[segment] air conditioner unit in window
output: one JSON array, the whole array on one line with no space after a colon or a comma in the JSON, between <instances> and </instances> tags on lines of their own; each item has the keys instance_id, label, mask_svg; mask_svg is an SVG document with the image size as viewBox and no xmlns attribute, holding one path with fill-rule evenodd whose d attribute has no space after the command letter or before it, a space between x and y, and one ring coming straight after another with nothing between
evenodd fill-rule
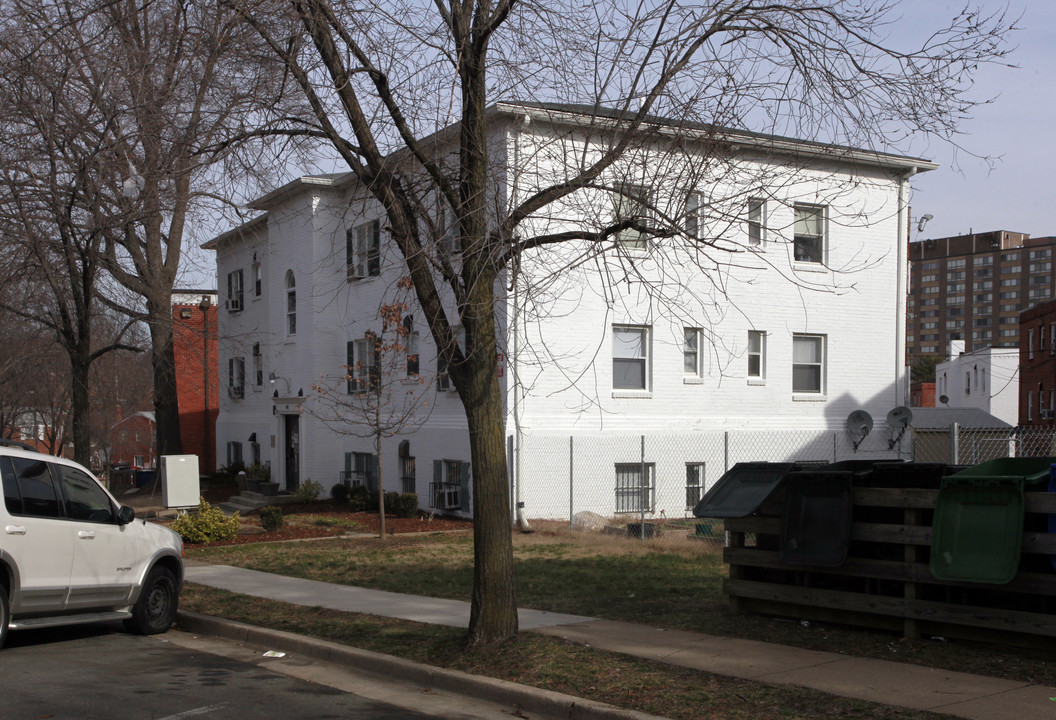
<instances>
[{"instance_id":1,"label":"air conditioner unit in window","mask_svg":"<svg viewBox=\"0 0 1056 720\"><path fill-rule=\"evenodd\" d=\"M1050 409L1042 409L1040 412L1041 419L1048 419L1050 420L1054 418L1054 411Z\"/></svg>"},{"instance_id":2,"label":"air conditioner unit in window","mask_svg":"<svg viewBox=\"0 0 1056 720\"><path fill-rule=\"evenodd\" d=\"M241 300L235 298L227 300L226 305L226 309L229 311L239 311L242 309Z\"/></svg>"},{"instance_id":3,"label":"air conditioner unit in window","mask_svg":"<svg viewBox=\"0 0 1056 720\"><path fill-rule=\"evenodd\" d=\"M244 390L243 386L228 386L228 393L230 398L240 399L244 397Z\"/></svg>"}]
</instances>

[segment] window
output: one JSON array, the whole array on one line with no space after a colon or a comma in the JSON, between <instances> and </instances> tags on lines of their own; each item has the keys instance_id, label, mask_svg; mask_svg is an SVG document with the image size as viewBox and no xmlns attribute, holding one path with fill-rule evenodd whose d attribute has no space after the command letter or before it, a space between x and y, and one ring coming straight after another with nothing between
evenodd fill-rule
<instances>
[{"instance_id":1,"label":"window","mask_svg":"<svg viewBox=\"0 0 1056 720\"><path fill-rule=\"evenodd\" d=\"M287 335L292 336L296 334L296 287L295 278L291 269L286 275L286 289L287 301L286 303Z\"/></svg>"},{"instance_id":2,"label":"window","mask_svg":"<svg viewBox=\"0 0 1056 720\"><path fill-rule=\"evenodd\" d=\"M702 496L702 492L705 485L705 463L686 463L686 509L691 510L698 504Z\"/></svg>"},{"instance_id":3,"label":"window","mask_svg":"<svg viewBox=\"0 0 1056 720\"><path fill-rule=\"evenodd\" d=\"M921 292L925 294L935 294L939 293L941 289L937 284L933 286L928 286L921 288Z\"/></svg>"},{"instance_id":4,"label":"window","mask_svg":"<svg viewBox=\"0 0 1056 720\"><path fill-rule=\"evenodd\" d=\"M1027 420L1029 421L1033 419L1033 391L1031 390L1027 392Z\"/></svg>"},{"instance_id":5,"label":"window","mask_svg":"<svg viewBox=\"0 0 1056 720\"><path fill-rule=\"evenodd\" d=\"M1018 287L1020 283L1019 278L1005 278L1000 281L1000 287Z\"/></svg>"},{"instance_id":6,"label":"window","mask_svg":"<svg viewBox=\"0 0 1056 720\"><path fill-rule=\"evenodd\" d=\"M921 275L921 282L926 283L937 282L939 277L935 274Z\"/></svg>"},{"instance_id":7,"label":"window","mask_svg":"<svg viewBox=\"0 0 1056 720\"><path fill-rule=\"evenodd\" d=\"M965 271L961 270L961 271L948 272L945 279L948 281L956 281L965 279Z\"/></svg>"},{"instance_id":8,"label":"window","mask_svg":"<svg viewBox=\"0 0 1056 720\"><path fill-rule=\"evenodd\" d=\"M948 283L946 286L946 293L955 293L964 292L966 288L966 283Z\"/></svg>"},{"instance_id":9,"label":"window","mask_svg":"<svg viewBox=\"0 0 1056 720\"><path fill-rule=\"evenodd\" d=\"M1001 292L998 297L1003 300L1006 299L1016 299L1022 296L1019 291L1009 291L1005 292Z\"/></svg>"},{"instance_id":10,"label":"window","mask_svg":"<svg viewBox=\"0 0 1056 720\"><path fill-rule=\"evenodd\" d=\"M1029 252L1029 260L1033 261L1040 259L1049 259L1051 254L1050 249L1042 249L1040 250L1033 250Z\"/></svg>"},{"instance_id":11,"label":"window","mask_svg":"<svg viewBox=\"0 0 1056 720\"><path fill-rule=\"evenodd\" d=\"M822 263L824 259L824 207L795 203L794 208L794 261L801 262Z\"/></svg>"},{"instance_id":12,"label":"window","mask_svg":"<svg viewBox=\"0 0 1056 720\"><path fill-rule=\"evenodd\" d=\"M234 357L229 359L228 395L232 398L244 398L245 367L244 358L240 357Z\"/></svg>"},{"instance_id":13,"label":"window","mask_svg":"<svg viewBox=\"0 0 1056 720\"><path fill-rule=\"evenodd\" d=\"M1032 360L1034 356L1034 330L1030 329L1028 332L1028 360Z\"/></svg>"},{"instance_id":14,"label":"window","mask_svg":"<svg viewBox=\"0 0 1056 720\"><path fill-rule=\"evenodd\" d=\"M947 305L965 305L965 295L951 295L946 298Z\"/></svg>"},{"instance_id":15,"label":"window","mask_svg":"<svg viewBox=\"0 0 1056 720\"><path fill-rule=\"evenodd\" d=\"M696 239L700 237L700 232L702 208L702 197L700 193L692 192L687 195L685 217L685 233L688 238Z\"/></svg>"},{"instance_id":16,"label":"window","mask_svg":"<svg viewBox=\"0 0 1056 720\"><path fill-rule=\"evenodd\" d=\"M765 333L761 331L749 331L748 336L748 378L762 379L765 378L765 365L764 361L765 353Z\"/></svg>"},{"instance_id":17,"label":"window","mask_svg":"<svg viewBox=\"0 0 1056 720\"><path fill-rule=\"evenodd\" d=\"M84 472L75 468L63 465L55 464L52 469L60 476L67 517L74 520L93 522L111 522L115 520L114 509L108 496L91 477Z\"/></svg>"},{"instance_id":18,"label":"window","mask_svg":"<svg viewBox=\"0 0 1056 720\"><path fill-rule=\"evenodd\" d=\"M617 463L615 467L616 479L616 513L653 512L655 496L655 464L651 463L644 464L645 478L642 477L643 463Z\"/></svg>"},{"instance_id":19,"label":"window","mask_svg":"<svg viewBox=\"0 0 1056 720\"><path fill-rule=\"evenodd\" d=\"M259 342L253 344L252 351L254 378L254 387L261 388L263 384L263 366L261 350Z\"/></svg>"},{"instance_id":20,"label":"window","mask_svg":"<svg viewBox=\"0 0 1056 720\"><path fill-rule=\"evenodd\" d=\"M963 257L962 259L948 260L946 266L947 270L954 269L962 269L966 267L966 261Z\"/></svg>"},{"instance_id":21,"label":"window","mask_svg":"<svg viewBox=\"0 0 1056 720\"><path fill-rule=\"evenodd\" d=\"M993 277L993 268L976 268L972 276L976 279L980 279L989 278Z\"/></svg>"},{"instance_id":22,"label":"window","mask_svg":"<svg viewBox=\"0 0 1056 720\"><path fill-rule=\"evenodd\" d=\"M613 326L613 389L644 390L648 388L648 328L640 326Z\"/></svg>"},{"instance_id":23,"label":"window","mask_svg":"<svg viewBox=\"0 0 1056 720\"><path fill-rule=\"evenodd\" d=\"M405 350L406 360L406 373L407 377L415 377L419 375L419 365L418 332L414 329L413 316L409 315L404 317L402 322L403 332L403 342Z\"/></svg>"},{"instance_id":24,"label":"window","mask_svg":"<svg viewBox=\"0 0 1056 720\"><path fill-rule=\"evenodd\" d=\"M348 230L346 236L346 270L348 279L360 279L380 275L380 220L373 220Z\"/></svg>"},{"instance_id":25,"label":"window","mask_svg":"<svg viewBox=\"0 0 1056 720\"><path fill-rule=\"evenodd\" d=\"M819 394L823 393L824 371L824 336L816 335L793 335L793 365L792 369L793 381L793 392L804 394Z\"/></svg>"},{"instance_id":26,"label":"window","mask_svg":"<svg viewBox=\"0 0 1056 720\"><path fill-rule=\"evenodd\" d=\"M398 447L399 465L399 469L401 480L402 493L416 493L416 465L415 458L410 455L409 440L402 440Z\"/></svg>"},{"instance_id":27,"label":"window","mask_svg":"<svg viewBox=\"0 0 1056 720\"><path fill-rule=\"evenodd\" d=\"M469 486L470 464L460 460L433 460L433 481L430 485L431 506L436 509L447 510L461 510L466 511L470 509Z\"/></svg>"},{"instance_id":28,"label":"window","mask_svg":"<svg viewBox=\"0 0 1056 720\"><path fill-rule=\"evenodd\" d=\"M650 219L651 193L647 188L638 186L624 186L621 190L612 193L614 217L614 222L634 220L647 224ZM616 234L616 245L626 249L643 250L648 249L648 240L649 234L633 228L627 228Z\"/></svg>"},{"instance_id":29,"label":"window","mask_svg":"<svg viewBox=\"0 0 1056 720\"><path fill-rule=\"evenodd\" d=\"M966 396L971 394L971 376L969 372L965 372L965 383L964 392Z\"/></svg>"},{"instance_id":30,"label":"window","mask_svg":"<svg viewBox=\"0 0 1056 720\"><path fill-rule=\"evenodd\" d=\"M365 337L346 343L347 365L347 390L348 394L362 393L379 387L380 381L380 361L377 338L372 333L368 333Z\"/></svg>"},{"instance_id":31,"label":"window","mask_svg":"<svg viewBox=\"0 0 1056 720\"><path fill-rule=\"evenodd\" d=\"M748 199L748 237L749 245L755 247L761 246L766 241L766 225L765 200L757 198Z\"/></svg>"},{"instance_id":32,"label":"window","mask_svg":"<svg viewBox=\"0 0 1056 720\"><path fill-rule=\"evenodd\" d=\"M261 450L260 443L251 438L250 442L249 442L251 458L251 465L261 465Z\"/></svg>"},{"instance_id":33,"label":"window","mask_svg":"<svg viewBox=\"0 0 1056 720\"><path fill-rule=\"evenodd\" d=\"M254 285L254 296L259 298L262 294L262 272L261 265L258 261L253 263Z\"/></svg>"},{"instance_id":34,"label":"window","mask_svg":"<svg viewBox=\"0 0 1056 720\"><path fill-rule=\"evenodd\" d=\"M976 291L980 291L991 290L993 287L993 282L989 280L982 280L974 283L973 288Z\"/></svg>"},{"instance_id":35,"label":"window","mask_svg":"<svg viewBox=\"0 0 1056 720\"><path fill-rule=\"evenodd\" d=\"M939 261L932 261L930 262L925 262L921 264L921 268L923 272L933 271L939 269Z\"/></svg>"},{"instance_id":36,"label":"window","mask_svg":"<svg viewBox=\"0 0 1056 720\"><path fill-rule=\"evenodd\" d=\"M1002 253L1000 257L1002 262L1017 261L1020 259L1020 252L1012 252L1010 253Z\"/></svg>"},{"instance_id":37,"label":"window","mask_svg":"<svg viewBox=\"0 0 1056 720\"><path fill-rule=\"evenodd\" d=\"M989 266L993 265L993 256L978 256L973 259L973 265L976 267L985 266Z\"/></svg>"},{"instance_id":38,"label":"window","mask_svg":"<svg viewBox=\"0 0 1056 720\"><path fill-rule=\"evenodd\" d=\"M56 518L61 516L59 501L53 482L48 463L26 458L11 457L1 459L4 490L6 507L11 514Z\"/></svg>"},{"instance_id":39,"label":"window","mask_svg":"<svg viewBox=\"0 0 1056 720\"><path fill-rule=\"evenodd\" d=\"M450 375L446 364L438 351L437 358L437 389L443 391L456 391L456 387L453 380ZM463 327L454 328L456 345L464 352L465 346L465 335Z\"/></svg>"},{"instance_id":40,"label":"window","mask_svg":"<svg viewBox=\"0 0 1056 720\"><path fill-rule=\"evenodd\" d=\"M378 460L376 455L368 453L352 452L345 454L345 462L346 468L341 477L343 484L352 487L365 487L369 492L377 489Z\"/></svg>"},{"instance_id":41,"label":"window","mask_svg":"<svg viewBox=\"0 0 1056 720\"><path fill-rule=\"evenodd\" d=\"M235 312L243 309L243 271L240 269L227 274L227 301L226 306L228 311Z\"/></svg>"},{"instance_id":42,"label":"window","mask_svg":"<svg viewBox=\"0 0 1056 720\"><path fill-rule=\"evenodd\" d=\"M959 307L957 308L951 308L947 309L947 315L953 317L959 317L964 315L964 307Z\"/></svg>"},{"instance_id":43,"label":"window","mask_svg":"<svg viewBox=\"0 0 1056 720\"><path fill-rule=\"evenodd\" d=\"M702 331L698 328L684 328L684 344L683 348L684 360L684 374L687 376L698 377L702 377L702 356L701 349Z\"/></svg>"}]
</instances>

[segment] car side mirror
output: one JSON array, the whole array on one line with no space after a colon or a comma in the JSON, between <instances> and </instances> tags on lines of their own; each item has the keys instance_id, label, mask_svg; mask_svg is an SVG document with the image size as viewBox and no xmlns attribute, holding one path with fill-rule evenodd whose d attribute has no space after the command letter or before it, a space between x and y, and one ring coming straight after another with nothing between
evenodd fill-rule
<instances>
[{"instance_id":1,"label":"car side mirror","mask_svg":"<svg viewBox=\"0 0 1056 720\"><path fill-rule=\"evenodd\" d=\"M135 518L135 513L134 508L127 506L121 506L118 513L117 517L119 525L126 525L132 522Z\"/></svg>"}]
</instances>

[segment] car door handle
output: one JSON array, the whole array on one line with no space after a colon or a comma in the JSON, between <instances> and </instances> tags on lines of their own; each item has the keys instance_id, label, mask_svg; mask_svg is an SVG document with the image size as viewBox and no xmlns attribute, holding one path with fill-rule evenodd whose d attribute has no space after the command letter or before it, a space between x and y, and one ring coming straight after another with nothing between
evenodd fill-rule
<instances>
[{"instance_id":1,"label":"car door handle","mask_svg":"<svg viewBox=\"0 0 1056 720\"><path fill-rule=\"evenodd\" d=\"M78 537L81 539L91 540L95 539L95 531L88 531L82 530L78 532Z\"/></svg>"},{"instance_id":2,"label":"car door handle","mask_svg":"<svg viewBox=\"0 0 1056 720\"><path fill-rule=\"evenodd\" d=\"M25 526L6 525L5 528L5 533L12 535L25 535L27 531Z\"/></svg>"}]
</instances>

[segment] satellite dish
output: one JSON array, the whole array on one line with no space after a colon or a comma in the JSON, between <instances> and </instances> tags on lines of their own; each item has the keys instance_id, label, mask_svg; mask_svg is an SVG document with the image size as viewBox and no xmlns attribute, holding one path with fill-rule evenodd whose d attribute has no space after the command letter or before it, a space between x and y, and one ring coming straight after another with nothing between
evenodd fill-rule
<instances>
[{"instance_id":1,"label":"satellite dish","mask_svg":"<svg viewBox=\"0 0 1056 720\"><path fill-rule=\"evenodd\" d=\"M852 439L855 452L860 444L871 431L873 427L873 420L869 413L863 410L857 410L850 413L846 422L846 428L848 433Z\"/></svg>"},{"instance_id":2,"label":"satellite dish","mask_svg":"<svg viewBox=\"0 0 1056 720\"><path fill-rule=\"evenodd\" d=\"M889 440L889 449L893 449L895 445L899 443L912 420L912 412L906 406L900 406L891 410L887 415L886 421L888 426L893 430L897 430L897 436Z\"/></svg>"},{"instance_id":3,"label":"satellite dish","mask_svg":"<svg viewBox=\"0 0 1056 720\"><path fill-rule=\"evenodd\" d=\"M886 423L889 427L896 430L902 430L909 425L912 420L912 412L906 406L900 406L891 410L887 415Z\"/></svg>"}]
</instances>

